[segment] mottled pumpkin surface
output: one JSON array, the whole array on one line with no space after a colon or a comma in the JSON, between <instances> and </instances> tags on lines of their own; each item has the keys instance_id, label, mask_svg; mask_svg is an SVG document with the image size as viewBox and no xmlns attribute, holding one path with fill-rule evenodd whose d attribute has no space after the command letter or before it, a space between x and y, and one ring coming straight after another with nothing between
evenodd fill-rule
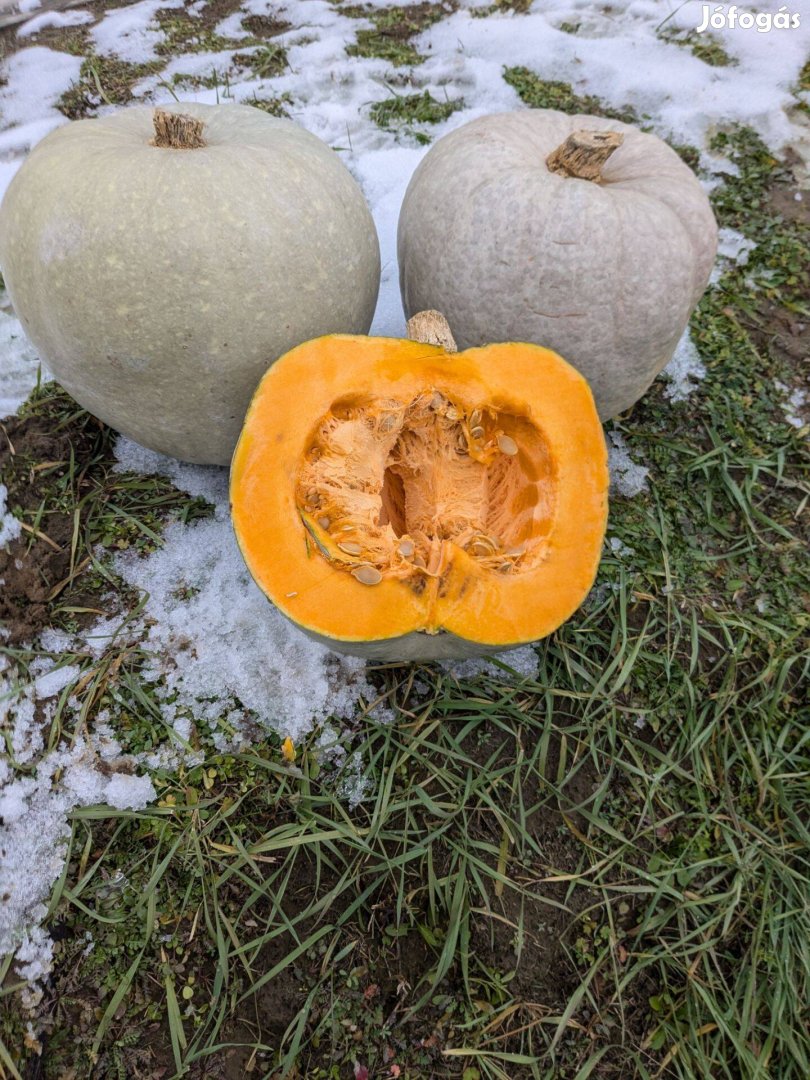
<instances>
[{"instance_id":1,"label":"mottled pumpkin surface","mask_svg":"<svg viewBox=\"0 0 810 1080\"><path fill-rule=\"evenodd\" d=\"M428 307L444 312L461 349L495 340L530 341L558 351L587 377L603 420L633 405L671 358L691 312L706 287L716 251L717 228L707 198L693 173L662 140L618 121L541 109L484 116L439 139L419 165L410 183L400 213L398 239L401 289L406 316ZM576 130L622 132L625 141L604 165L600 183L550 172L545 159Z\"/></svg>"},{"instance_id":2,"label":"mottled pumpkin surface","mask_svg":"<svg viewBox=\"0 0 810 1080\"><path fill-rule=\"evenodd\" d=\"M64 387L90 412L145 446L192 462L228 464L251 395L270 362L301 341L326 332L365 332L371 323L379 285L379 253L375 227L359 188L336 154L316 137L292 123L244 106L183 105L167 107L203 120L204 147L176 150L153 145L153 109L144 107L69 124L51 133L36 147L11 184L0 211L0 261L14 307L35 347Z\"/></svg>"}]
</instances>

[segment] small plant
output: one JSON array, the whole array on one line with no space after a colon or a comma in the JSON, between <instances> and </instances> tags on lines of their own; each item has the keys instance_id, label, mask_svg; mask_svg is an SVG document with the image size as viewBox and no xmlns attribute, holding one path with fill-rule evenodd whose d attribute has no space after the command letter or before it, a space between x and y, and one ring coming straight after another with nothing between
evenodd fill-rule
<instances>
[{"instance_id":1,"label":"small plant","mask_svg":"<svg viewBox=\"0 0 810 1080\"><path fill-rule=\"evenodd\" d=\"M552 109L571 114L587 114L604 116L633 124L639 124L639 116L630 105L622 109L615 109L606 105L598 98L591 94L579 95L574 92L570 84L556 80L545 80L535 73L524 67L513 67L504 69L504 79L516 92L522 101L531 108Z\"/></svg>"},{"instance_id":2,"label":"small plant","mask_svg":"<svg viewBox=\"0 0 810 1080\"><path fill-rule=\"evenodd\" d=\"M727 53L717 39L708 34L698 34L692 31L685 33L663 31L660 35L661 40L689 49L696 58L713 67L735 66L738 62Z\"/></svg>"},{"instance_id":3,"label":"small plant","mask_svg":"<svg viewBox=\"0 0 810 1080\"><path fill-rule=\"evenodd\" d=\"M290 115L288 107L292 104L293 100L290 93L286 92L277 97L271 98L257 98L254 93L254 97L244 103L248 104L265 112L270 115L282 118L286 118Z\"/></svg>"},{"instance_id":4,"label":"small plant","mask_svg":"<svg viewBox=\"0 0 810 1080\"><path fill-rule=\"evenodd\" d=\"M286 50L280 45L272 42L262 45L252 53L235 53L232 60L235 65L247 68L259 79L272 78L282 74L287 67L287 57Z\"/></svg>"},{"instance_id":5,"label":"small plant","mask_svg":"<svg viewBox=\"0 0 810 1080\"><path fill-rule=\"evenodd\" d=\"M453 10L453 5L423 3L407 7L396 7L380 9L371 4L343 9L344 14L359 18L369 18L374 24L374 28L357 30L356 43L347 47L347 55L354 56L384 59L396 66L417 66L424 58L408 40Z\"/></svg>"},{"instance_id":6,"label":"small plant","mask_svg":"<svg viewBox=\"0 0 810 1080\"><path fill-rule=\"evenodd\" d=\"M373 104L369 110L371 117L378 126L386 130L394 129L413 138L422 145L431 142L430 137L426 132L414 130L413 124L436 124L445 120L464 105L463 99L447 100L443 102L437 101L426 89L422 94L397 95Z\"/></svg>"},{"instance_id":7,"label":"small plant","mask_svg":"<svg viewBox=\"0 0 810 1080\"><path fill-rule=\"evenodd\" d=\"M70 119L78 119L93 115L101 105L124 105L133 99L132 88L140 80L159 71L162 65L158 60L141 63L130 63L114 57L92 54L83 59L78 80L60 97L56 107Z\"/></svg>"}]
</instances>

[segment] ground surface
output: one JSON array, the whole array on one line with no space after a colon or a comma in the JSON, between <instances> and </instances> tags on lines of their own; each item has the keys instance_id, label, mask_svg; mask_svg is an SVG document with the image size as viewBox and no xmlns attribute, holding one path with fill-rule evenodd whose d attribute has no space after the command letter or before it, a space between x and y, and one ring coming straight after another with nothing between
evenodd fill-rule
<instances>
[{"instance_id":1,"label":"ground surface","mask_svg":"<svg viewBox=\"0 0 810 1080\"><path fill-rule=\"evenodd\" d=\"M0 532L6 761L0 764L0 940L3 944L0 1075L32 1078L431 1077L659 1077L803 1080L810 1074L810 1044L801 1005L809 998L807 795L808 559L807 361L810 332L810 248L806 185L808 46L803 34L695 34L696 5L495 2L491 4L167 3L116 4L101 0L52 14L44 6L2 31L0 175L7 184L28 148L56 124L137 100L236 99L297 119L337 148L365 188L380 232L385 274L375 330L401 332L393 241L398 207L409 176L431 139L479 113L522 106L594 111L638 121L674 143L707 185L722 230L719 266L667 377L609 429L614 484L609 534L597 583L583 610L549 640L487 666L373 668L330 657L275 618L248 581L230 537L223 470L184 467L118 439L49 382L34 389L39 363L6 305L0 316L0 396L6 416L0 429L0 491L9 510Z\"/></svg>"}]
</instances>

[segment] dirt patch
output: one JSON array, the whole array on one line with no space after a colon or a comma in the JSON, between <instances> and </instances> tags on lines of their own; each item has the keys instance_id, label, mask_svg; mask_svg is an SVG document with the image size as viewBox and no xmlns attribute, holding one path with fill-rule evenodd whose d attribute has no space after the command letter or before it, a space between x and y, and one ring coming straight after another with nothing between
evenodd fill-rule
<instances>
[{"instance_id":1,"label":"dirt patch","mask_svg":"<svg viewBox=\"0 0 810 1080\"><path fill-rule=\"evenodd\" d=\"M104 460L105 429L99 421L78 409L75 422L55 428L53 411L48 410L40 414L6 418L0 431L0 478L9 490L8 506L22 512L24 532L0 553L0 577L5 582L0 597L0 622L9 630L5 645L16 645L32 641L43 627L50 623L50 606L72 582L71 575L78 569L71 554L74 530L83 524L80 510L78 521L72 507L60 511L53 506L53 491L65 482L72 487L79 505L83 490L92 485L92 470ZM70 475L71 461L83 463ZM86 615L85 622L93 621L94 615Z\"/></svg>"},{"instance_id":2,"label":"dirt patch","mask_svg":"<svg viewBox=\"0 0 810 1080\"><path fill-rule=\"evenodd\" d=\"M745 322L745 327L756 346L766 353L770 352L775 359L783 361L790 372L789 392L798 390L804 393L808 408L810 405L810 319L762 295L757 305L754 322ZM810 229L810 191L799 191L793 186L773 185L768 192L768 204L775 214L803 230Z\"/></svg>"},{"instance_id":3,"label":"dirt patch","mask_svg":"<svg viewBox=\"0 0 810 1080\"><path fill-rule=\"evenodd\" d=\"M267 38L275 36L289 29L291 25L283 19L268 15L254 15L246 16L242 21L243 28L256 37Z\"/></svg>"},{"instance_id":4,"label":"dirt patch","mask_svg":"<svg viewBox=\"0 0 810 1080\"><path fill-rule=\"evenodd\" d=\"M23 533L0 552L0 577L5 581L0 596L0 622L9 632L3 644L10 646L33 642L44 627L54 624L74 632L93 623L100 615L109 615L110 582L94 572L93 555L98 546L117 551L132 547L146 553L156 548L155 534L172 513L182 511L187 522L211 513L203 499L190 498L161 476L132 478L113 470L116 433L80 407L55 383L49 383L32 397L19 415L6 418L0 427L0 481L8 488L7 507L23 522ZM112 602L117 607L135 600L122 588Z\"/></svg>"}]
</instances>

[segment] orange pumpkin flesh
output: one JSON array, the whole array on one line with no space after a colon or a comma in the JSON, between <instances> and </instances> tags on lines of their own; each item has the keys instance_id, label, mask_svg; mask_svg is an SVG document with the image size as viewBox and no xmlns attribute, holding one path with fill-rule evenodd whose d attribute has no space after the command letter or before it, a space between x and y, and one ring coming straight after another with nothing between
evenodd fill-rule
<instances>
[{"instance_id":1,"label":"orange pumpkin flesh","mask_svg":"<svg viewBox=\"0 0 810 1080\"><path fill-rule=\"evenodd\" d=\"M454 354L416 341L336 335L307 342L279 359L264 377L251 403L231 467L231 501L235 533L251 574L271 601L300 628L337 650L393 661L486 654L548 635L577 609L594 581L606 525L608 480L605 441L590 391L582 376L555 353L530 344L498 344Z\"/></svg>"}]
</instances>

